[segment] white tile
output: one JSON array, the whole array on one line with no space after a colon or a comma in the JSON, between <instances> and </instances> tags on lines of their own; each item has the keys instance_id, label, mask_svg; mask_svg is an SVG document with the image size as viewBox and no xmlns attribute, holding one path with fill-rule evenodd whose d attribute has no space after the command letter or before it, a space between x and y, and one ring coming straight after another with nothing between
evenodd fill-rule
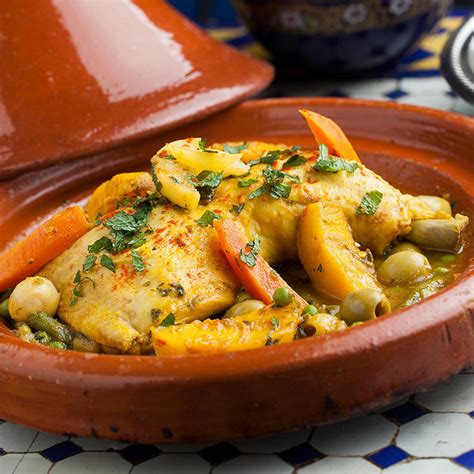
<instances>
[{"instance_id":1,"label":"white tile","mask_svg":"<svg viewBox=\"0 0 474 474\"><path fill-rule=\"evenodd\" d=\"M374 414L354 419L333 425L326 426L316 429L311 439L311 444L322 453L330 455L364 455L388 445L396 431L396 426L378 414Z\"/></svg>"},{"instance_id":2,"label":"white tile","mask_svg":"<svg viewBox=\"0 0 474 474\"><path fill-rule=\"evenodd\" d=\"M210 464L196 454L162 454L135 467L131 472L135 474L175 473L186 474L186 473L199 474L209 473L210 468Z\"/></svg>"},{"instance_id":3,"label":"white tile","mask_svg":"<svg viewBox=\"0 0 474 474\"><path fill-rule=\"evenodd\" d=\"M52 468L50 472L52 474L105 474L125 474L129 472L131 467L130 463L121 458L118 453L98 453L84 452L56 463Z\"/></svg>"},{"instance_id":4,"label":"white tile","mask_svg":"<svg viewBox=\"0 0 474 474\"><path fill-rule=\"evenodd\" d=\"M448 96L441 92L421 91L417 93L414 92L407 96L402 97L396 102L407 104L422 106L436 109L445 110L449 110L452 106L452 97Z\"/></svg>"},{"instance_id":5,"label":"white tile","mask_svg":"<svg viewBox=\"0 0 474 474\"><path fill-rule=\"evenodd\" d=\"M394 465L383 471L386 474L467 474L467 470L446 459L433 459L419 460L420 459Z\"/></svg>"},{"instance_id":6,"label":"white tile","mask_svg":"<svg viewBox=\"0 0 474 474\"><path fill-rule=\"evenodd\" d=\"M463 99L459 97L454 99L453 103L452 108L451 110L458 113L471 116L474 116L474 105L468 103Z\"/></svg>"},{"instance_id":7,"label":"white tile","mask_svg":"<svg viewBox=\"0 0 474 474\"><path fill-rule=\"evenodd\" d=\"M22 454L9 454L1 456L0 457L0 473L5 474L12 474L15 468L21 460Z\"/></svg>"},{"instance_id":8,"label":"white tile","mask_svg":"<svg viewBox=\"0 0 474 474\"><path fill-rule=\"evenodd\" d=\"M270 454L279 452L298 445L307 441L312 429L308 428L292 432L279 434L262 438L252 439L242 439L232 442L241 452L248 453L254 453L261 454L266 453Z\"/></svg>"},{"instance_id":9,"label":"white tile","mask_svg":"<svg viewBox=\"0 0 474 474\"><path fill-rule=\"evenodd\" d=\"M432 77L430 78L402 78L400 82L400 88L406 92L416 95L420 94L424 95L435 92L437 93L444 94L451 91L451 88L447 81L442 77Z\"/></svg>"},{"instance_id":10,"label":"white tile","mask_svg":"<svg viewBox=\"0 0 474 474\"><path fill-rule=\"evenodd\" d=\"M101 451L116 450L124 448L130 444L117 441L113 441L104 439L90 437L86 438L77 438L75 437L70 440L80 446L86 451Z\"/></svg>"},{"instance_id":11,"label":"white tile","mask_svg":"<svg viewBox=\"0 0 474 474\"><path fill-rule=\"evenodd\" d=\"M370 99L387 99L384 94L397 88L397 80L393 79L368 79L370 80L354 81L343 85L341 90L352 97Z\"/></svg>"},{"instance_id":12,"label":"white tile","mask_svg":"<svg viewBox=\"0 0 474 474\"><path fill-rule=\"evenodd\" d=\"M209 446L214 443L191 443L189 444L174 444L176 445L168 444L162 444L156 445L159 449L166 453L196 453Z\"/></svg>"},{"instance_id":13,"label":"white tile","mask_svg":"<svg viewBox=\"0 0 474 474\"><path fill-rule=\"evenodd\" d=\"M275 455L241 455L241 456L220 465L213 469L213 473L220 474L246 474L250 473L269 474L289 474L294 470L290 466Z\"/></svg>"},{"instance_id":14,"label":"white tile","mask_svg":"<svg viewBox=\"0 0 474 474\"><path fill-rule=\"evenodd\" d=\"M59 443L66 441L69 438L64 436L59 435L55 435L43 432L39 432L37 437L34 440L28 451L31 452L36 452L41 451Z\"/></svg>"},{"instance_id":15,"label":"white tile","mask_svg":"<svg viewBox=\"0 0 474 474\"><path fill-rule=\"evenodd\" d=\"M382 470L364 459L353 457L333 457L329 456L310 465L298 470L298 473L305 474L380 474Z\"/></svg>"},{"instance_id":16,"label":"white tile","mask_svg":"<svg viewBox=\"0 0 474 474\"><path fill-rule=\"evenodd\" d=\"M474 448L474 420L469 416L465 414L451 413L440 414L436 413L431 413L423 416L402 426L396 440L396 444L407 452L418 457L455 457Z\"/></svg>"},{"instance_id":17,"label":"white tile","mask_svg":"<svg viewBox=\"0 0 474 474\"><path fill-rule=\"evenodd\" d=\"M7 422L0 425L0 448L7 452L24 452L28 449L38 432L25 427Z\"/></svg>"},{"instance_id":18,"label":"white tile","mask_svg":"<svg viewBox=\"0 0 474 474\"><path fill-rule=\"evenodd\" d=\"M415 395L415 401L422 406L427 408L435 412L453 412L468 413L474 410L474 374L462 374L452 379L447 383L443 384L428 392Z\"/></svg>"},{"instance_id":19,"label":"white tile","mask_svg":"<svg viewBox=\"0 0 474 474\"><path fill-rule=\"evenodd\" d=\"M52 464L51 462L40 455L35 453L26 453L15 471L15 474L47 474Z\"/></svg>"}]
</instances>

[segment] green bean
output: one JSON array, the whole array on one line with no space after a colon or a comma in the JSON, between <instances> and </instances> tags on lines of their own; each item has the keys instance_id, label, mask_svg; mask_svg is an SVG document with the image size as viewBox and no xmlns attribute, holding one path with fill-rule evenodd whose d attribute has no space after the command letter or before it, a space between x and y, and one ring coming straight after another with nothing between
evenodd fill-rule
<instances>
[{"instance_id":1,"label":"green bean","mask_svg":"<svg viewBox=\"0 0 474 474\"><path fill-rule=\"evenodd\" d=\"M0 317L8 318L10 315L8 310L8 306L9 300L8 298L1 302L0 307Z\"/></svg>"},{"instance_id":2,"label":"green bean","mask_svg":"<svg viewBox=\"0 0 474 474\"><path fill-rule=\"evenodd\" d=\"M80 334L76 334L73 340L72 346L75 351L93 353L100 353L100 345L94 341L93 341L84 335Z\"/></svg>"},{"instance_id":3,"label":"green bean","mask_svg":"<svg viewBox=\"0 0 474 474\"><path fill-rule=\"evenodd\" d=\"M64 325L44 312L38 312L30 315L27 321L27 324L34 329L38 331L43 331L50 335L52 339L61 342L65 344L69 347L72 343L72 335L70 330Z\"/></svg>"}]
</instances>

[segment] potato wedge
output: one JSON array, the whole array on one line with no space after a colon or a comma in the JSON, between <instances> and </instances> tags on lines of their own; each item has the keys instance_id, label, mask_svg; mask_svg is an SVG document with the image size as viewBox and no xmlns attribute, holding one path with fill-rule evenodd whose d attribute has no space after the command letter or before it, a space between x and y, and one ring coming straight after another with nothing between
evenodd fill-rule
<instances>
[{"instance_id":1,"label":"potato wedge","mask_svg":"<svg viewBox=\"0 0 474 474\"><path fill-rule=\"evenodd\" d=\"M200 194L194 186L187 179L191 173L187 170L177 161L163 158L156 154L152 159L152 164L155 175L161 186L159 190L161 194L175 204L183 208L190 210L194 209L198 206L200 199Z\"/></svg>"},{"instance_id":2,"label":"potato wedge","mask_svg":"<svg viewBox=\"0 0 474 474\"><path fill-rule=\"evenodd\" d=\"M103 183L96 189L86 205L86 210L89 220L93 222L98 216L106 214L116 209L119 202L127 198L133 201L135 198L145 196L148 191L154 191L155 189L151 175L147 172L132 172L117 174L111 179Z\"/></svg>"},{"instance_id":3,"label":"potato wedge","mask_svg":"<svg viewBox=\"0 0 474 474\"><path fill-rule=\"evenodd\" d=\"M194 139L180 140L169 143L164 147L167 152L174 157L180 163L189 168L197 173L207 170L207 171L222 172L224 176L238 176L248 173L249 167L241 161L242 155L241 153L232 154L217 150L206 148L207 151L199 149L200 138L192 138Z\"/></svg>"},{"instance_id":4,"label":"potato wedge","mask_svg":"<svg viewBox=\"0 0 474 474\"><path fill-rule=\"evenodd\" d=\"M268 306L241 316L222 320L216 319L207 319L203 321L196 321L186 324L163 327L152 327L151 332L156 355L180 355L198 353L211 353L243 350L256 348L274 344L286 343L293 340L298 325L301 320L300 313L296 305L291 305L279 308Z\"/></svg>"},{"instance_id":5,"label":"potato wedge","mask_svg":"<svg viewBox=\"0 0 474 474\"><path fill-rule=\"evenodd\" d=\"M306 207L300 218L297 233L297 248L300 260L310 277L314 287L324 293L342 300L350 292L363 288L378 288L374 269L365 252L358 249L353 239L349 225L341 209L331 203L316 202Z\"/></svg>"}]
</instances>

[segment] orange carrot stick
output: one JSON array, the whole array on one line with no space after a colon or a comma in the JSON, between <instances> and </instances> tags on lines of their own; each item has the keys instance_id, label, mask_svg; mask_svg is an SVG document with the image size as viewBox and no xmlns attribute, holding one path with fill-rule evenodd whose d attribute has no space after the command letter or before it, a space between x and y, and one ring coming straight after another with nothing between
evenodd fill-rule
<instances>
[{"instance_id":1,"label":"orange carrot stick","mask_svg":"<svg viewBox=\"0 0 474 474\"><path fill-rule=\"evenodd\" d=\"M273 301L273 295L276 290L281 287L286 287L291 291L297 304L304 308L308 303L293 290L289 286L267 262L262 257L257 255L255 267L250 266L241 260L240 255L241 251L248 254L247 243L247 238L241 230L234 220L227 218L214 221L214 227L218 235L220 245L228 261L242 285L251 296L262 301L266 304L271 304Z\"/></svg>"},{"instance_id":2,"label":"orange carrot stick","mask_svg":"<svg viewBox=\"0 0 474 474\"><path fill-rule=\"evenodd\" d=\"M299 111L306 120L311 130L318 145L323 144L328 147L329 153L334 154L346 160L360 162L360 160L352 145L340 127L332 120L328 118L309 110L304 109Z\"/></svg>"},{"instance_id":3,"label":"orange carrot stick","mask_svg":"<svg viewBox=\"0 0 474 474\"><path fill-rule=\"evenodd\" d=\"M5 290L16 285L27 277L33 275L44 265L67 249L80 237L87 232L89 227L84 209L77 206L68 208L55 214L47 221L42 224L30 234L0 254L0 290Z\"/></svg>"}]
</instances>

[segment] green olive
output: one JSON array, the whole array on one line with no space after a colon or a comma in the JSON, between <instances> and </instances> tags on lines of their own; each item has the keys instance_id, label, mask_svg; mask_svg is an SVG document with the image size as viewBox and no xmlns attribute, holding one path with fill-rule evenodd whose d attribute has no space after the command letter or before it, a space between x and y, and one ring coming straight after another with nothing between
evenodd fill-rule
<instances>
[{"instance_id":1,"label":"green olive","mask_svg":"<svg viewBox=\"0 0 474 474\"><path fill-rule=\"evenodd\" d=\"M361 289L350 293L342 300L339 317L349 325L353 324L357 322L362 322L370 320L391 312L391 306L389 301L385 295L378 289Z\"/></svg>"},{"instance_id":2,"label":"green olive","mask_svg":"<svg viewBox=\"0 0 474 474\"><path fill-rule=\"evenodd\" d=\"M420 253L406 250L394 254L388 257L380 266L378 270L378 278L385 283L392 284L404 284L416 281L429 275L430 269L430 265L426 257Z\"/></svg>"},{"instance_id":3,"label":"green olive","mask_svg":"<svg viewBox=\"0 0 474 474\"><path fill-rule=\"evenodd\" d=\"M421 253L421 250L415 245L409 242L402 242L398 244L390 251L389 255L392 255L399 252L408 250L411 251Z\"/></svg>"},{"instance_id":4,"label":"green olive","mask_svg":"<svg viewBox=\"0 0 474 474\"><path fill-rule=\"evenodd\" d=\"M281 307L286 306L290 304L293 298L293 296L288 288L284 287L281 287L276 290L273 295L273 300L275 305Z\"/></svg>"},{"instance_id":5,"label":"green olive","mask_svg":"<svg viewBox=\"0 0 474 474\"><path fill-rule=\"evenodd\" d=\"M234 305L227 310L223 318L231 318L249 313L260 309L266 305L262 301L253 299L247 299L243 301Z\"/></svg>"},{"instance_id":6,"label":"green olive","mask_svg":"<svg viewBox=\"0 0 474 474\"><path fill-rule=\"evenodd\" d=\"M467 217L460 214L456 214L455 218L443 219L430 219L413 221L411 224L411 232L405 236L405 238L423 247L434 250L457 252L462 245L462 233L469 220Z\"/></svg>"},{"instance_id":7,"label":"green olive","mask_svg":"<svg viewBox=\"0 0 474 474\"><path fill-rule=\"evenodd\" d=\"M437 212L444 212L451 215L451 205L447 200L437 196L427 195L421 195L416 197L416 199L427 205L432 211Z\"/></svg>"}]
</instances>

